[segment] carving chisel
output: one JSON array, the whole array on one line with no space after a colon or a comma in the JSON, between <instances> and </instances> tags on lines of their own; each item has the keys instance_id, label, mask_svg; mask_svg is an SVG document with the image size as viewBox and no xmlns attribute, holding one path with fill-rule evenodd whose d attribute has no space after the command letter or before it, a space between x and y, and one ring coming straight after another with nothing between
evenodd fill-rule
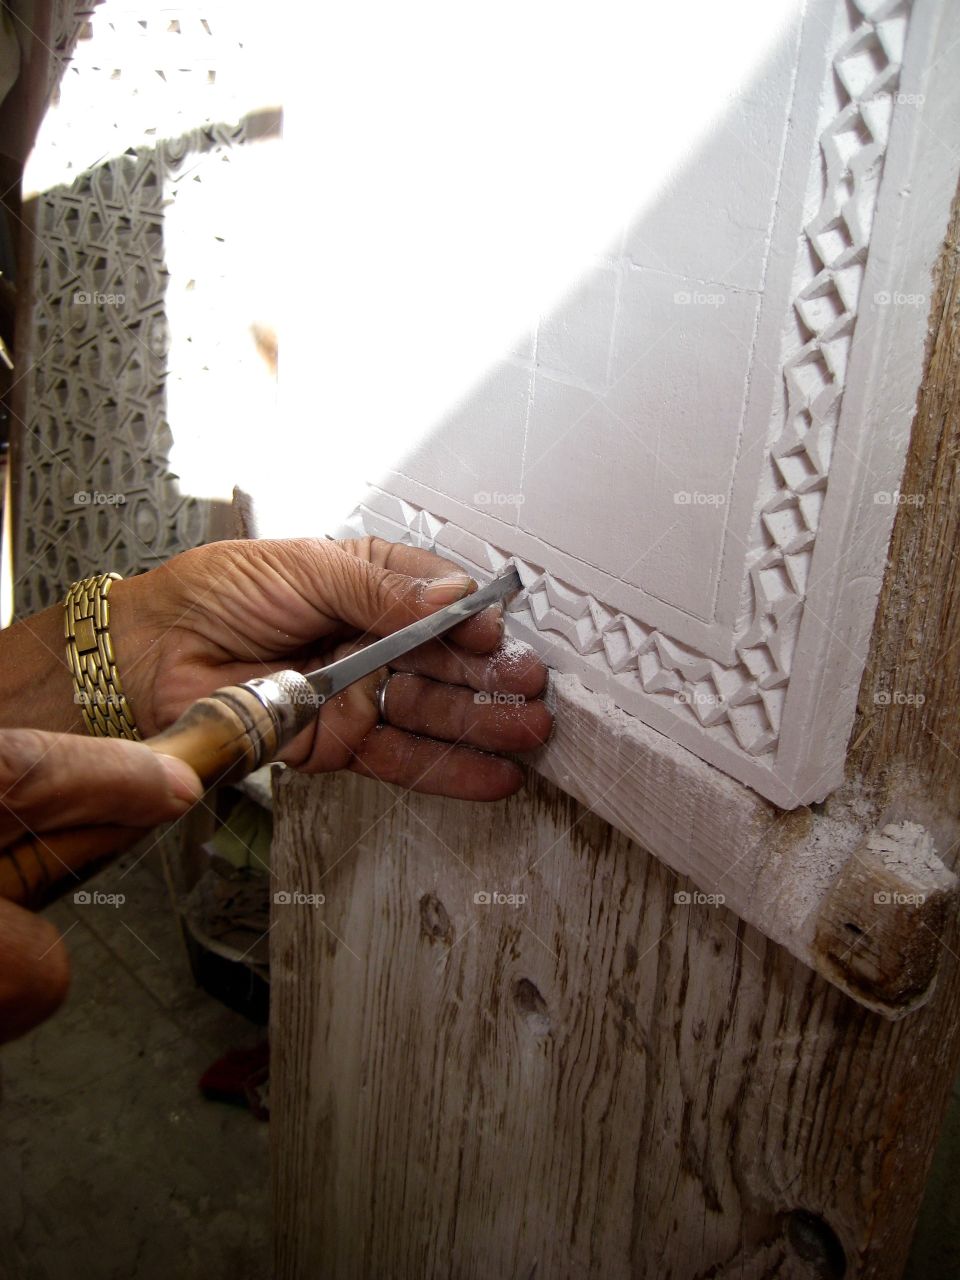
<instances>
[{"instance_id":1,"label":"carving chisel","mask_svg":"<svg viewBox=\"0 0 960 1280\"><path fill-rule=\"evenodd\" d=\"M220 689L191 705L174 724L146 742L155 752L178 757L192 767L207 787L216 782L236 781L270 761L317 716L324 703L350 685L522 588L517 569L512 567L488 585L424 618L335 662L305 675L293 670L285 670Z\"/></svg>"}]
</instances>

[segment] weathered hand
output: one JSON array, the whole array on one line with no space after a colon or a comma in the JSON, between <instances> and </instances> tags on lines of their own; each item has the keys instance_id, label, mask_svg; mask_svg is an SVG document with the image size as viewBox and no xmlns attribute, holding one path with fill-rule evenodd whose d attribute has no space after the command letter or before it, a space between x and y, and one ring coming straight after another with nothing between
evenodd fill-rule
<instances>
[{"instance_id":1,"label":"weathered hand","mask_svg":"<svg viewBox=\"0 0 960 1280\"><path fill-rule=\"evenodd\" d=\"M183 762L159 755L140 743L19 729L0 731L0 1035L0 1041L18 1036L54 1011L65 995L69 980L69 962L60 934L48 920L24 910L17 902L30 902L46 883L61 881L67 867L81 884L79 871L107 854L132 843L154 824L179 817L203 793L199 778Z\"/></svg>"},{"instance_id":2,"label":"weathered hand","mask_svg":"<svg viewBox=\"0 0 960 1280\"><path fill-rule=\"evenodd\" d=\"M341 542L314 540L221 542L188 551L150 573L113 586L111 624L118 667L141 732L147 737L167 726L193 701L219 687L287 667L309 671L462 597L473 586L459 567L426 551L369 538ZM498 799L520 788L523 773L515 763L489 753L530 749L546 741L551 715L539 697L546 680L546 668L528 648L502 644L502 612L496 606L393 664L385 702L388 724L379 724L376 696L383 670L356 684L325 705L317 721L297 738L283 759L311 772L345 768L418 790L473 799Z\"/></svg>"}]
</instances>

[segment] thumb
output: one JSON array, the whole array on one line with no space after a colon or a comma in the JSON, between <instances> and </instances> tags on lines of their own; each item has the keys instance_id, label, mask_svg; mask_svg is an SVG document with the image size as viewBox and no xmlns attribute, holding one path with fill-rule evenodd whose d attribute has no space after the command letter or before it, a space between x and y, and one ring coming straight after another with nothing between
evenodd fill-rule
<instances>
[{"instance_id":1,"label":"thumb","mask_svg":"<svg viewBox=\"0 0 960 1280\"><path fill-rule=\"evenodd\" d=\"M146 744L117 739L96 739L76 734L59 734L23 729L0 731L0 845L8 843L26 830L29 834L78 826L109 824L145 828L181 815L202 793L201 782L189 767L177 760L156 754Z\"/></svg>"},{"instance_id":2,"label":"thumb","mask_svg":"<svg viewBox=\"0 0 960 1280\"><path fill-rule=\"evenodd\" d=\"M331 542L324 548L331 557L329 574L325 581L325 604L343 621L363 632L384 636L429 615L441 608L463 598L477 589L477 582L466 573L452 572L438 578L413 577L384 568L353 555Z\"/></svg>"}]
</instances>

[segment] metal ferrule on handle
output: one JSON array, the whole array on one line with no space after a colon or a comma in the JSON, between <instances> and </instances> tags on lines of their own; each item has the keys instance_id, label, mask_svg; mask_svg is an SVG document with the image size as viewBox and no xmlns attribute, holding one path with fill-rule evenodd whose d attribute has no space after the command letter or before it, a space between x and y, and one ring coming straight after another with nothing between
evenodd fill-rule
<instances>
[{"instance_id":1,"label":"metal ferrule on handle","mask_svg":"<svg viewBox=\"0 0 960 1280\"><path fill-rule=\"evenodd\" d=\"M196 702L172 725L148 741L147 745L157 753L175 756L191 766L206 786L238 780L270 761L305 727L315 719L323 700L299 672L285 670L238 685L227 686Z\"/></svg>"}]
</instances>

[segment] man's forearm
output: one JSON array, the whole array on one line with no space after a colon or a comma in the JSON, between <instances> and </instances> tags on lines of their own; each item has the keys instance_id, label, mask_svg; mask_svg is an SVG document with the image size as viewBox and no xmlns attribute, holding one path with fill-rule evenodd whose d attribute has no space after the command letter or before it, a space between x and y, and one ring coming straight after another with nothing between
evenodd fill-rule
<instances>
[{"instance_id":1,"label":"man's forearm","mask_svg":"<svg viewBox=\"0 0 960 1280\"><path fill-rule=\"evenodd\" d=\"M54 731L84 732L81 708L76 700L72 675L66 658L63 606L55 605L0 632L0 728L31 727Z\"/></svg>"}]
</instances>

